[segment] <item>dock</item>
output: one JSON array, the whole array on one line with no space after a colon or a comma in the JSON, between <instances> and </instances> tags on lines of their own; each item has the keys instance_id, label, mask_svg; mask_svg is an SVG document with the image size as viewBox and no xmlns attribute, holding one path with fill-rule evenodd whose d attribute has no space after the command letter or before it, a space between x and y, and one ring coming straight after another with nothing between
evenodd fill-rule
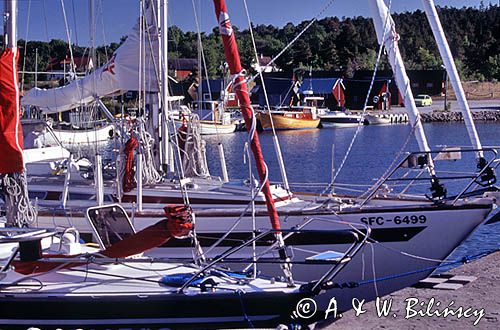
<instances>
[{"instance_id":1,"label":"dock","mask_svg":"<svg viewBox=\"0 0 500 330\"><path fill-rule=\"evenodd\" d=\"M462 265L444 273L455 276L459 281L470 282L462 286L451 283L448 289L435 289L410 287L381 298L379 307L385 301L387 305L392 300L392 307L387 315L378 317L376 303L372 302L363 303L363 308L366 312L357 316L354 310L347 311L337 321L327 325L323 325L315 328L328 330L345 329L353 330L380 329L500 329L500 271L500 252L496 252L485 257ZM444 312L446 307L457 312L453 317L450 313L447 317L432 315L436 311ZM459 318L458 307L462 307L463 315ZM408 309L413 302L418 302ZM420 313L426 315L421 317Z\"/></svg>"}]
</instances>

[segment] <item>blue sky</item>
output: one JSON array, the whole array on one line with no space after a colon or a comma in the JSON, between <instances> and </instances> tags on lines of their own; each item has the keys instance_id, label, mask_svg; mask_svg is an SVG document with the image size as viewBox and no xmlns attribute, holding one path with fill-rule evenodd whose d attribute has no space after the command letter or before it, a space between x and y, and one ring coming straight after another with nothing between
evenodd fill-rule
<instances>
[{"instance_id":1,"label":"blue sky","mask_svg":"<svg viewBox=\"0 0 500 330\"><path fill-rule=\"evenodd\" d=\"M60 0L19 0L19 24L18 28L19 38L31 40L49 40L54 38L67 39ZM254 24L272 24L278 26L282 26L289 22L295 23L310 19L317 15L330 0L247 0L251 17ZM96 40L97 44L101 44L119 40L120 36L125 35L137 19L139 9L138 0L94 0L101 9L97 9L97 18L98 24ZM72 41L84 45L89 44L89 0L64 0ZM183 30L195 30L195 24L192 5L192 0L169 0L169 23L179 26ZM335 0L322 16L367 16L369 12L366 0ZM216 24L211 0L193 0L197 4L201 4L200 9L201 26L203 31L210 31ZM243 4L243 0L227 0L232 23L244 29L248 26ZM411 11L421 8L421 0L393 0L392 11ZM437 5L461 7L466 6L478 6L481 0L435 0ZM485 0L484 4L498 4L500 0ZM28 8L31 4L28 27Z\"/></svg>"}]
</instances>

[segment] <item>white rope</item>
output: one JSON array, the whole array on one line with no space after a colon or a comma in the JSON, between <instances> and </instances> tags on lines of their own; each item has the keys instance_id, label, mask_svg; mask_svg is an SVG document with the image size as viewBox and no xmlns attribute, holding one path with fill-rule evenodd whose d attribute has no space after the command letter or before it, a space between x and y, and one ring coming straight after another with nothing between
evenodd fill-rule
<instances>
[{"instance_id":1,"label":"white rope","mask_svg":"<svg viewBox=\"0 0 500 330\"><path fill-rule=\"evenodd\" d=\"M190 114L190 118L186 121L188 129L185 136L180 136L180 138L184 143L184 149L180 151L184 154L183 161L183 166L186 177L199 177L206 178L210 176L207 163L206 164L205 151L205 142L201 137L201 125L199 118L196 114Z\"/></svg>"},{"instance_id":2,"label":"white rope","mask_svg":"<svg viewBox=\"0 0 500 330\"><path fill-rule=\"evenodd\" d=\"M25 173L15 173L11 174L4 174L1 178L1 185L6 206L7 216L7 225L18 227L28 227L35 222L37 213L35 209L30 202L27 188L26 175Z\"/></svg>"},{"instance_id":3,"label":"white rope","mask_svg":"<svg viewBox=\"0 0 500 330\"><path fill-rule=\"evenodd\" d=\"M153 150L154 140L151 135L143 126L139 131L140 144L141 152L144 158L144 163L142 167L143 183L147 185L150 185L158 183L162 180L162 176L159 173L155 168ZM146 125L143 122L142 125Z\"/></svg>"},{"instance_id":4,"label":"white rope","mask_svg":"<svg viewBox=\"0 0 500 330\"><path fill-rule=\"evenodd\" d=\"M73 78L76 79L76 66L74 61L74 57L72 47L70 31L68 24L66 13L65 9L64 0L60 0L62 9L65 26L66 33L68 41L69 50L70 54L70 71L73 75L72 79Z\"/></svg>"}]
</instances>

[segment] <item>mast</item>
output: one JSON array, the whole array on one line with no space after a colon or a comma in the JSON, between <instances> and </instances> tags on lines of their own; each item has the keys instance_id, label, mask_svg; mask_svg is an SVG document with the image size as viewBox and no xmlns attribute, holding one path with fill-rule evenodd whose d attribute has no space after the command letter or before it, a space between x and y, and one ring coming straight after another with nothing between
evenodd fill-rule
<instances>
[{"instance_id":1,"label":"mast","mask_svg":"<svg viewBox=\"0 0 500 330\"><path fill-rule=\"evenodd\" d=\"M23 159L23 139L21 123L20 95L18 77L18 60L19 54L17 46L17 0L6 0L4 8L4 33L4 42L5 48L0 54L0 109L1 113L0 128L0 153L2 157L0 164L0 190L3 194L6 211L7 226L26 227L35 222L36 212L29 201Z\"/></svg>"},{"instance_id":2,"label":"mast","mask_svg":"<svg viewBox=\"0 0 500 330\"><path fill-rule=\"evenodd\" d=\"M279 249L280 258L285 261L281 266L289 286L294 286L294 282L292 277L290 260L286 252L278 214L274 202L270 188L268 176L268 169L263 157L258 135L256 133L256 120L253 109L252 109L245 77L245 70L242 68L237 45L228 13L225 0L214 0L215 14L219 25L219 29L223 43L225 56L233 82L233 89L237 96L240 104L240 108L244 119L246 128L250 135L251 143L251 147L255 160L263 193L265 197L267 209L269 215L272 228L276 230L275 236Z\"/></svg>"},{"instance_id":3,"label":"mast","mask_svg":"<svg viewBox=\"0 0 500 330\"><path fill-rule=\"evenodd\" d=\"M4 40L5 48L16 49L17 47L17 0L4 0L5 11L4 13L5 17L4 32Z\"/></svg>"},{"instance_id":4,"label":"mast","mask_svg":"<svg viewBox=\"0 0 500 330\"><path fill-rule=\"evenodd\" d=\"M168 79L168 0L160 0L160 36L160 56L161 84L161 103L162 107L161 118L161 154L162 158L161 161L163 166L167 168L163 169L169 174L174 172L173 152L170 144L170 140L168 124L170 108Z\"/></svg>"},{"instance_id":5,"label":"mast","mask_svg":"<svg viewBox=\"0 0 500 330\"><path fill-rule=\"evenodd\" d=\"M418 144L420 150L426 152L430 151L423 127L421 122L419 113L414 100L413 94L410 87L410 82L405 70L404 63L397 44L399 37L396 31L394 22L385 3L381 0L369 0L369 4L373 19L379 44L384 44L386 49L388 58L394 73L398 88L404 99L405 107L408 113L411 125L415 127L415 133Z\"/></svg>"},{"instance_id":6,"label":"mast","mask_svg":"<svg viewBox=\"0 0 500 330\"><path fill-rule=\"evenodd\" d=\"M443 60L444 64L457 98L466 126L473 149L482 149L482 147L471 113L461 82L455 63L440 20L433 0L422 0L425 12L433 33L441 56ZM478 161L484 156L481 150L477 152Z\"/></svg>"},{"instance_id":7,"label":"mast","mask_svg":"<svg viewBox=\"0 0 500 330\"><path fill-rule=\"evenodd\" d=\"M435 172L432 158L429 154L430 150L423 127L418 109L417 109L410 86L410 82L405 69L403 60L398 47L399 36L395 28L395 24L386 5L383 0L369 0L369 4L373 19L379 44L384 45L387 52L387 55L393 71L398 88L404 99L404 103L408 114L409 120L415 131L415 135L420 151L428 153L426 155L427 168L431 176L431 187L432 197L437 200L444 198L446 195L446 190L442 184L440 184Z\"/></svg>"},{"instance_id":8,"label":"mast","mask_svg":"<svg viewBox=\"0 0 500 330\"><path fill-rule=\"evenodd\" d=\"M231 24L225 2L225 0L214 0L215 12L219 27L224 47L224 51L231 75L234 79L233 86L239 100L242 114L245 121L246 128L249 133L254 135L251 138L251 147L256 163L256 165L261 183L264 183L262 191L265 196L267 208L273 229L280 230L280 223L279 218L270 189L268 177L268 170L264 160L260 145L259 137L253 127L255 127L255 118L249 97L248 89L244 75L245 71L242 69L236 41Z\"/></svg>"}]
</instances>

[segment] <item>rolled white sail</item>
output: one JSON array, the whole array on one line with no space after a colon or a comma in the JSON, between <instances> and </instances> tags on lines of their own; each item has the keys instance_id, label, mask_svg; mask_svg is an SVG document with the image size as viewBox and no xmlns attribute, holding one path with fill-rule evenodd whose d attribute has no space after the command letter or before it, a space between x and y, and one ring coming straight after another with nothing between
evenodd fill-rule
<instances>
[{"instance_id":1,"label":"rolled white sail","mask_svg":"<svg viewBox=\"0 0 500 330\"><path fill-rule=\"evenodd\" d=\"M476 149L483 149L473 120L471 111L465 95L458 71L457 69L437 11L433 0L422 0L423 5L431 28L435 38L441 56L452 85L463 116L472 146ZM483 157L482 151L478 151L478 156Z\"/></svg>"},{"instance_id":2,"label":"rolled white sail","mask_svg":"<svg viewBox=\"0 0 500 330\"><path fill-rule=\"evenodd\" d=\"M403 60L398 47L398 42L399 36L396 31L395 24L385 3L381 0L368 0L379 44L383 44L387 52L388 58L394 73L396 82L399 90L404 99L404 103L408 114L411 125L415 127L415 134L420 151L430 151L420 118L419 112L416 106L410 86L410 82L405 69Z\"/></svg>"},{"instance_id":3,"label":"rolled white sail","mask_svg":"<svg viewBox=\"0 0 500 330\"><path fill-rule=\"evenodd\" d=\"M100 97L119 94L129 91L144 90L150 92L158 92L157 70L158 66L158 35L156 25L152 13L151 5L144 11L148 28L141 30L140 18L128 36L126 40L115 52L110 60L103 66L84 78L78 79L65 86L51 89L34 88L28 91L22 99L22 105L38 106L44 113L53 113L66 111L91 102Z\"/></svg>"}]
</instances>

